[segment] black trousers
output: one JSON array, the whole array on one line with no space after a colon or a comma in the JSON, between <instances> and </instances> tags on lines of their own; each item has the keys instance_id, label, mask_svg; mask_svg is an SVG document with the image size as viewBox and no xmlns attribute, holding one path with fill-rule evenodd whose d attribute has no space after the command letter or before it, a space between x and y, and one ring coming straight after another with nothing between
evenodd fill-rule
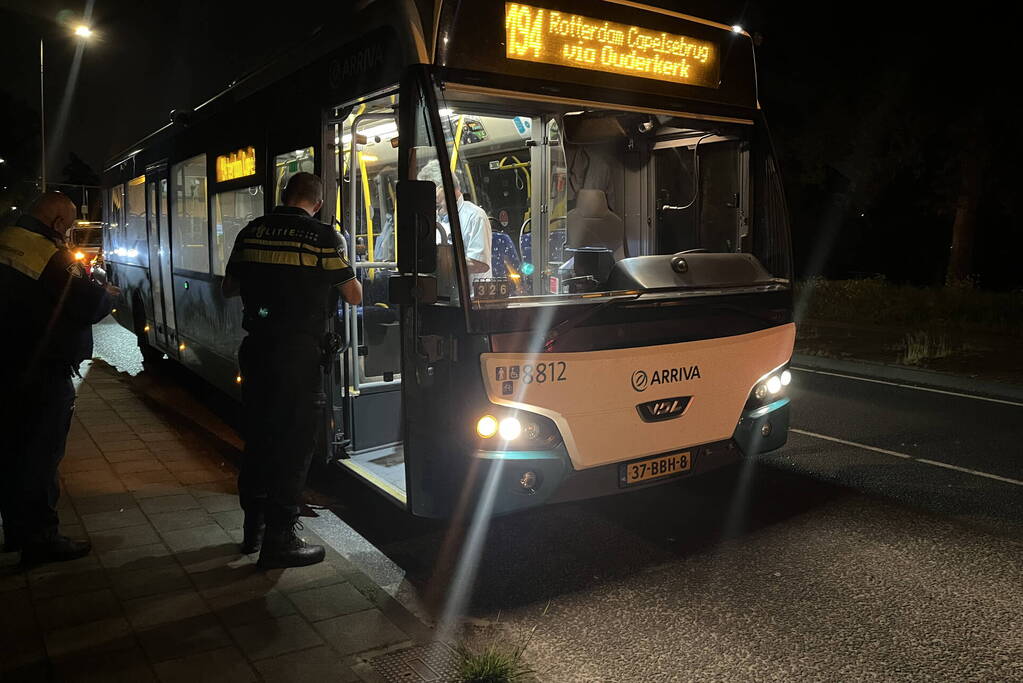
<instances>
[{"instance_id":1,"label":"black trousers","mask_svg":"<svg viewBox=\"0 0 1023 683\"><path fill-rule=\"evenodd\" d=\"M56 507L60 492L58 466L63 457L75 403L75 393L68 365L45 365L35 368L29 375L0 377L3 397L0 404L0 514L3 518L5 538L21 540L28 543L50 539L56 535L59 521Z\"/></svg>"},{"instance_id":2,"label":"black trousers","mask_svg":"<svg viewBox=\"0 0 1023 683\"><path fill-rule=\"evenodd\" d=\"M321 428L325 403L320 362L321 350L317 338L304 335L275 336L249 335L243 340L239 353L239 363L243 378L242 395L245 414L244 425L245 450L238 483L241 506L248 513L265 509L269 524L290 524L299 513L301 499L312 457L317 428Z\"/></svg>"}]
</instances>

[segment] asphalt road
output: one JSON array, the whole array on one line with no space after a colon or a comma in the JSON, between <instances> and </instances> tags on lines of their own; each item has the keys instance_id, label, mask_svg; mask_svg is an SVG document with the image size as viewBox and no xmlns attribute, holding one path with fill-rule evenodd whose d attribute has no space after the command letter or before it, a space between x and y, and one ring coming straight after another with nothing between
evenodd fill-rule
<instances>
[{"instance_id":1,"label":"asphalt road","mask_svg":"<svg viewBox=\"0 0 1023 683\"><path fill-rule=\"evenodd\" d=\"M463 607L486 638L527 645L526 656L543 681L850 681L854 680L1023 681L1023 407L797 370L793 386L794 420L788 445L780 451L707 476L614 497L555 506L490 521L478 543L464 542L462 530L441 522L411 519L346 477L321 477L319 492L365 547L357 553L366 563L385 565L403 581L393 589L410 602L416 598L442 616L445 606ZM210 393L181 372L165 367L138 376L146 391L175 384L186 389L162 390L167 400L208 402ZM139 372L130 340L111 324L97 327L97 354L127 372Z\"/></svg>"}]
</instances>

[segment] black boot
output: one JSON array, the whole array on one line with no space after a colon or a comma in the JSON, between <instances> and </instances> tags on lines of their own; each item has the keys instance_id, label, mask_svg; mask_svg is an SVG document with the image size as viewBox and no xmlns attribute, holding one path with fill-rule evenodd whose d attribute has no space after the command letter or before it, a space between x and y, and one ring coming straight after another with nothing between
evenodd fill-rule
<instances>
[{"instance_id":1,"label":"black boot","mask_svg":"<svg viewBox=\"0 0 1023 683\"><path fill-rule=\"evenodd\" d=\"M261 510L257 511L246 511L243 526L244 536L240 551L244 554L252 554L260 551L263 543L266 526L264 512Z\"/></svg>"},{"instance_id":2,"label":"black boot","mask_svg":"<svg viewBox=\"0 0 1023 683\"><path fill-rule=\"evenodd\" d=\"M26 540L21 550L21 564L35 564L53 562L60 562L73 560L86 556L91 550L91 543L87 541L76 541L58 534L39 540Z\"/></svg>"},{"instance_id":3,"label":"black boot","mask_svg":"<svg viewBox=\"0 0 1023 683\"><path fill-rule=\"evenodd\" d=\"M275 523L272 519L266 528L266 535L258 561L257 566L267 569L306 566L318 563L325 559L325 551L322 546L308 544L295 534L296 528L302 529L302 525L294 517L282 523Z\"/></svg>"}]
</instances>

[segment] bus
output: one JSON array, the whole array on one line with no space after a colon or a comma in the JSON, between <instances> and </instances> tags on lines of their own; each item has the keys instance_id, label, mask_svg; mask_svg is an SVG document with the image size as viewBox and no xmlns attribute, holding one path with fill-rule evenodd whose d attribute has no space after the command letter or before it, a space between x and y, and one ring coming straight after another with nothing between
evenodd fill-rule
<instances>
[{"instance_id":1,"label":"bus","mask_svg":"<svg viewBox=\"0 0 1023 683\"><path fill-rule=\"evenodd\" d=\"M362 306L341 308L330 326L341 343L327 353L323 381L327 396L316 462L345 469L414 515L445 518L472 504L496 515L556 502L636 490L714 470L785 444L789 424L788 371L795 335L788 218L777 164L758 99L753 41L742 29L626 0L474 0L372 0L327 26L298 50L252 74L194 110L173 112L170 123L111 160L105 170L105 247L110 279L123 290L116 317L136 337L146 359L169 357L236 397L243 382L235 356L243 335L241 302L221 296L220 287L235 236L247 222L273 208L291 174L309 170L324 178L326 201L318 218L339 230L365 292Z\"/></svg>"}]
</instances>

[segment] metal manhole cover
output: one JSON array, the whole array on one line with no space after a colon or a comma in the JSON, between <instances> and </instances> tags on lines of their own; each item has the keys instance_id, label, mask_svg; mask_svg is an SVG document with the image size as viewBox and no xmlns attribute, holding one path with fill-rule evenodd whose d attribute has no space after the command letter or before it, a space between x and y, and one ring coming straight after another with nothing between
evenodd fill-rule
<instances>
[{"instance_id":1,"label":"metal manhole cover","mask_svg":"<svg viewBox=\"0 0 1023 683\"><path fill-rule=\"evenodd\" d=\"M431 643L424 646L417 646L379 656L371 660L372 667L388 682L401 683L441 682L454 680L456 661L455 653L444 643Z\"/></svg>"}]
</instances>

